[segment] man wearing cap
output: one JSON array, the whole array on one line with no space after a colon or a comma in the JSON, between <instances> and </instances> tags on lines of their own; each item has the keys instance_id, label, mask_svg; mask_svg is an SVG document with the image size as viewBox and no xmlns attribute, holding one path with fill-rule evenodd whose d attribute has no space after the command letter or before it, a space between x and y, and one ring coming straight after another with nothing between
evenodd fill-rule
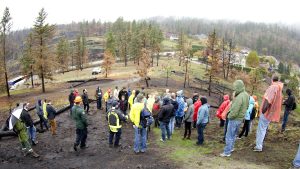
<instances>
[{"instance_id":1,"label":"man wearing cap","mask_svg":"<svg viewBox=\"0 0 300 169\"><path fill-rule=\"evenodd\" d=\"M107 116L109 128L110 129L109 134L109 147L111 147L114 145L114 147L118 147L120 146L119 141L121 137L122 132L121 127L122 129L121 121L126 121L128 118L127 114L126 117L121 111L117 110L118 102L113 100L112 107L108 113ZM115 135L116 135L114 144L113 144L113 140Z\"/></svg>"},{"instance_id":2,"label":"man wearing cap","mask_svg":"<svg viewBox=\"0 0 300 169\"><path fill-rule=\"evenodd\" d=\"M75 103L75 104L72 109L72 118L75 120L76 124L76 140L73 147L76 152L79 145L80 143L80 148L83 149L87 148L86 144L87 134L87 117L83 109L80 104L81 104L82 100L83 99L79 96L77 96L74 101Z\"/></svg>"}]
</instances>

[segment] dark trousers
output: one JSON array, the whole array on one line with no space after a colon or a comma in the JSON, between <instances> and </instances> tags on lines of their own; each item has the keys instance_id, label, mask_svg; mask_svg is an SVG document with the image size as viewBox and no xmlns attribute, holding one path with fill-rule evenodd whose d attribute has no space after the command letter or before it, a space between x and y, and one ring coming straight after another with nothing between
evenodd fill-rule
<instances>
[{"instance_id":1,"label":"dark trousers","mask_svg":"<svg viewBox=\"0 0 300 169\"><path fill-rule=\"evenodd\" d=\"M70 103L70 114L72 117L72 108L74 105L74 103Z\"/></svg>"},{"instance_id":2,"label":"dark trousers","mask_svg":"<svg viewBox=\"0 0 300 169\"><path fill-rule=\"evenodd\" d=\"M204 141L204 130L206 126L206 124L200 124L198 125L197 125L198 139L197 145L198 143L198 145L202 145Z\"/></svg>"},{"instance_id":3,"label":"dark trousers","mask_svg":"<svg viewBox=\"0 0 300 169\"><path fill-rule=\"evenodd\" d=\"M83 128L85 129L76 129L76 137L75 146L78 146L80 143L80 147L84 147L86 146L87 132L88 134L87 128Z\"/></svg>"},{"instance_id":4,"label":"dark trousers","mask_svg":"<svg viewBox=\"0 0 300 169\"><path fill-rule=\"evenodd\" d=\"M241 138L245 133L245 137L247 137L250 129L250 120L245 120L243 128L240 134L239 133L239 138Z\"/></svg>"},{"instance_id":5,"label":"dark trousers","mask_svg":"<svg viewBox=\"0 0 300 169\"><path fill-rule=\"evenodd\" d=\"M183 117L176 116L175 118L176 122L175 126L179 128L181 128L181 124L182 124Z\"/></svg>"},{"instance_id":6,"label":"dark trousers","mask_svg":"<svg viewBox=\"0 0 300 169\"><path fill-rule=\"evenodd\" d=\"M97 100L97 109L101 109L102 107L102 97L99 97Z\"/></svg>"},{"instance_id":7,"label":"dark trousers","mask_svg":"<svg viewBox=\"0 0 300 169\"><path fill-rule=\"evenodd\" d=\"M185 139L187 135L188 137L187 138L189 139L191 135L191 129L192 125L191 127L192 122L185 122L185 128L184 137Z\"/></svg>"},{"instance_id":8,"label":"dark trousers","mask_svg":"<svg viewBox=\"0 0 300 169\"><path fill-rule=\"evenodd\" d=\"M108 106L107 102L105 102L106 112L108 112Z\"/></svg>"},{"instance_id":9,"label":"dark trousers","mask_svg":"<svg viewBox=\"0 0 300 169\"><path fill-rule=\"evenodd\" d=\"M119 142L121 137L122 131L120 127L118 130L118 132L112 132L110 129L109 136L109 144L112 145L113 143L114 136L117 136L115 138L114 145L117 146L119 145Z\"/></svg>"},{"instance_id":10,"label":"dark trousers","mask_svg":"<svg viewBox=\"0 0 300 169\"><path fill-rule=\"evenodd\" d=\"M89 111L89 104L84 104L84 109L86 112L87 114Z\"/></svg>"},{"instance_id":11,"label":"dark trousers","mask_svg":"<svg viewBox=\"0 0 300 169\"><path fill-rule=\"evenodd\" d=\"M282 124L282 130L284 131L285 130L288 119L289 113L290 115L290 110L288 110L285 108L283 119Z\"/></svg>"},{"instance_id":12,"label":"dark trousers","mask_svg":"<svg viewBox=\"0 0 300 169\"><path fill-rule=\"evenodd\" d=\"M40 127L43 132L44 129L43 128L45 125L47 131L49 129L48 122L44 117L43 115L38 115L40 120Z\"/></svg>"},{"instance_id":13,"label":"dark trousers","mask_svg":"<svg viewBox=\"0 0 300 169\"><path fill-rule=\"evenodd\" d=\"M224 128L224 134L223 141L225 141L225 139L227 131L228 123L229 121L226 117Z\"/></svg>"},{"instance_id":14,"label":"dark trousers","mask_svg":"<svg viewBox=\"0 0 300 169\"><path fill-rule=\"evenodd\" d=\"M224 127L225 123L225 121L226 120L220 119L220 127Z\"/></svg>"},{"instance_id":15,"label":"dark trousers","mask_svg":"<svg viewBox=\"0 0 300 169\"><path fill-rule=\"evenodd\" d=\"M158 121L158 116L156 115L154 116L153 116L155 124L155 127L158 127L156 128L160 127L159 120Z\"/></svg>"}]
</instances>

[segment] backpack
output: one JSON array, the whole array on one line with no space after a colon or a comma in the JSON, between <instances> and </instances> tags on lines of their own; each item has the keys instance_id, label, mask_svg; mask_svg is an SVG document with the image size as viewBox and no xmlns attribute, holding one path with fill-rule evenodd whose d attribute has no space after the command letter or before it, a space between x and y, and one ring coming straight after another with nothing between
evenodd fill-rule
<instances>
[{"instance_id":1,"label":"backpack","mask_svg":"<svg viewBox=\"0 0 300 169\"><path fill-rule=\"evenodd\" d=\"M298 103L294 102L292 107L292 111L293 110L297 109L297 104Z\"/></svg>"},{"instance_id":2,"label":"backpack","mask_svg":"<svg viewBox=\"0 0 300 169\"><path fill-rule=\"evenodd\" d=\"M257 111L256 107L254 106L250 115L250 120L256 119L255 118Z\"/></svg>"},{"instance_id":3,"label":"backpack","mask_svg":"<svg viewBox=\"0 0 300 169\"><path fill-rule=\"evenodd\" d=\"M151 113L146 106L142 109L142 110L140 114L140 125L144 128L146 128L150 126L153 122L154 121L152 116Z\"/></svg>"}]
</instances>

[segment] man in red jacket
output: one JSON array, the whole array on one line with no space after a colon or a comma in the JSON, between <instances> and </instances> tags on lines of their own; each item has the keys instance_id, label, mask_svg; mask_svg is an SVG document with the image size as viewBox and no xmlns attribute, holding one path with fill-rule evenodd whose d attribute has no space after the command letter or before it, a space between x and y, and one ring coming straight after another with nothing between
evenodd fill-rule
<instances>
[{"instance_id":1,"label":"man in red jacket","mask_svg":"<svg viewBox=\"0 0 300 169\"><path fill-rule=\"evenodd\" d=\"M196 125L198 113L199 108L203 105L202 104L200 100L201 97L198 97L197 101L194 103L194 107L193 122L193 128L196 128Z\"/></svg>"},{"instance_id":2,"label":"man in red jacket","mask_svg":"<svg viewBox=\"0 0 300 169\"><path fill-rule=\"evenodd\" d=\"M224 95L223 98L223 102L220 106L216 113L216 115L220 120L220 127L224 127L225 122L226 121L222 119L222 114L227 106L230 104L229 95Z\"/></svg>"}]
</instances>

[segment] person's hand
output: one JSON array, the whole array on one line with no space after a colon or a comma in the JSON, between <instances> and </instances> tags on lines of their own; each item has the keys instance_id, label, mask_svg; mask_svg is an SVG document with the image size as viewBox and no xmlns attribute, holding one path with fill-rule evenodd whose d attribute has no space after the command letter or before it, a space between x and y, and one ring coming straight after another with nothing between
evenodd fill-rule
<instances>
[{"instance_id":1,"label":"person's hand","mask_svg":"<svg viewBox=\"0 0 300 169\"><path fill-rule=\"evenodd\" d=\"M126 115L125 118L128 119L128 115Z\"/></svg>"}]
</instances>

